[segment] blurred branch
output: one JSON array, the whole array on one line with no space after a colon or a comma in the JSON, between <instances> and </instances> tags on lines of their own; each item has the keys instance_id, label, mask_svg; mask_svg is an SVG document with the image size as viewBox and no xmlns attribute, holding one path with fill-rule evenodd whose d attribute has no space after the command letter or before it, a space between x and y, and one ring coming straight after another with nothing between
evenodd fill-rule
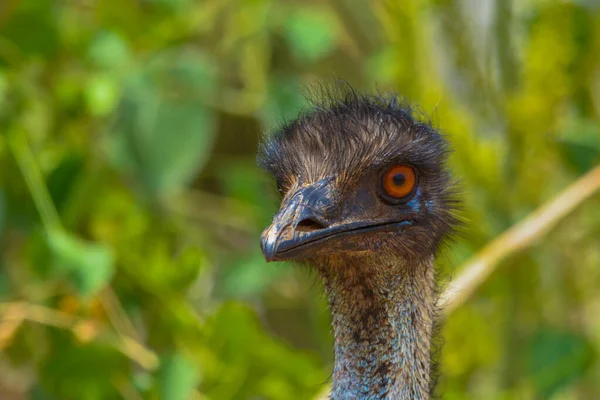
<instances>
[{"instance_id":1,"label":"blurred branch","mask_svg":"<svg viewBox=\"0 0 600 400\"><path fill-rule=\"evenodd\" d=\"M516 53L512 41L511 32L513 32L513 0L495 0L495 12L494 29L497 39L497 49L501 80L504 91L511 91L516 88L517 82L518 64L515 58Z\"/></svg>"},{"instance_id":2,"label":"blurred branch","mask_svg":"<svg viewBox=\"0 0 600 400\"><path fill-rule=\"evenodd\" d=\"M119 333L124 336L129 336L134 338L137 340L141 340L141 335L136 330L131 321L128 317L116 294L112 288L108 286L99 294L99 298L112 324Z\"/></svg>"},{"instance_id":3,"label":"blurred branch","mask_svg":"<svg viewBox=\"0 0 600 400\"><path fill-rule=\"evenodd\" d=\"M106 332L100 332L97 323L90 319L81 319L67 313L43 306L24 302L11 302L9 303L0 303L0 348L4 347L10 340L17 327L26 320L71 331L75 337L84 342L96 339L101 339L113 346L125 355L145 369L152 370L156 369L158 365L158 358L155 353L146 348L142 344L127 336L120 335L114 338Z\"/></svg>"},{"instance_id":4,"label":"blurred branch","mask_svg":"<svg viewBox=\"0 0 600 400\"><path fill-rule=\"evenodd\" d=\"M8 138L8 142L11 149L27 185L43 223L46 231L55 228L61 228L60 220L44 181L42 175L27 141L26 133L22 131L14 131L9 133Z\"/></svg>"},{"instance_id":5,"label":"blurred branch","mask_svg":"<svg viewBox=\"0 0 600 400\"><path fill-rule=\"evenodd\" d=\"M503 259L529 246L546 233L562 219L593 194L600 189L600 166L598 166L573 183L557 196L540 207L523 220L503 233L485 247L461 268L461 274L450 283L438 301L438 306L443 307L444 312L447 316L467 300L475 291L491 274Z\"/></svg>"},{"instance_id":6,"label":"blurred branch","mask_svg":"<svg viewBox=\"0 0 600 400\"><path fill-rule=\"evenodd\" d=\"M143 400L143 397L137 392L135 388L130 381L125 380L114 383L115 387L118 391L121 396L124 400Z\"/></svg>"},{"instance_id":7,"label":"blurred branch","mask_svg":"<svg viewBox=\"0 0 600 400\"><path fill-rule=\"evenodd\" d=\"M486 57L479 52L492 52L491 46L485 46L484 50L479 50L474 42L473 27L470 19L465 17L464 13L461 9L459 2L445 2L440 5L437 13L444 39L448 44L445 48L445 53L461 84L460 90L464 90L464 96L471 107L480 111L483 115L490 116L503 108L496 89L493 85L481 63L482 58ZM499 17L506 17L505 13Z\"/></svg>"},{"instance_id":8,"label":"blurred branch","mask_svg":"<svg viewBox=\"0 0 600 400\"><path fill-rule=\"evenodd\" d=\"M350 0L338 0L331 2L331 7L335 10L339 17L340 24L343 28L344 32L340 37L350 49L349 53L354 56L359 57L364 57L372 52L379 45L378 31L371 28L377 23L377 19L372 10L366 2L358 2Z\"/></svg>"}]
</instances>

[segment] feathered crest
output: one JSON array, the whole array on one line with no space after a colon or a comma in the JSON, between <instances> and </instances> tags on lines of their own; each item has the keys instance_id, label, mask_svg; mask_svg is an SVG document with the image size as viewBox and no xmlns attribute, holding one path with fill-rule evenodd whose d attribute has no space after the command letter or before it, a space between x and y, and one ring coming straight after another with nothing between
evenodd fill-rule
<instances>
[{"instance_id":1,"label":"feathered crest","mask_svg":"<svg viewBox=\"0 0 600 400\"><path fill-rule=\"evenodd\" d=\"M351 178L366 168L378 167L399 155L419 164L426 169L431 165L438 165L446 159L448 149L445 140L431 125L431 120L394 94L360 95L348 83L314 86L303 91L312 106L301 112L297 119L281 126L273 134L265 136L259 150L259 164L274 176L281 186L285 187L300 174L306 179L316 179L324 174L336 173Z\"/></svg>"}]
</instances>

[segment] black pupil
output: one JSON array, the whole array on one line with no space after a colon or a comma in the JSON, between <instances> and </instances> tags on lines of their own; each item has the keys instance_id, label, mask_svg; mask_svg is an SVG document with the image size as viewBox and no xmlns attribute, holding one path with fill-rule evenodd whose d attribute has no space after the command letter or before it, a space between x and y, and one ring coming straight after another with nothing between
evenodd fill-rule
<instances>
[{"instance_id":1,"label":"black pupil","mask_svg":"<svg viewBox=\"0 0 600 400\"><path fill-rule=\"evenodd\" d=\"M393 180L395 186L402 186L405 184L406 180L406 176L402 173L397 173L399 174L394 175Z\"/></svg>"}]
</instances>

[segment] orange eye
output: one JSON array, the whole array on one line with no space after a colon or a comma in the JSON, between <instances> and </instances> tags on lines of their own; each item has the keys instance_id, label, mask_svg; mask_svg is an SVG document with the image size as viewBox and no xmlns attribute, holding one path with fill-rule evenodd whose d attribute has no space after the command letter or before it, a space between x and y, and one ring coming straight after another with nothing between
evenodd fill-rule
<instances>
[{"instance_id":1,"label":"orange eye","mask_svg":"<svg viewBox=\"0 0 600 400\"><path fill-rule=\"evenodd\" d=\"M395 199L401 199L410 195L415 187L416 181L416 175L414 169L408 165L399 164L393 166L383 175L382 184L384 194Z\"/></svg>"}]
</instances>

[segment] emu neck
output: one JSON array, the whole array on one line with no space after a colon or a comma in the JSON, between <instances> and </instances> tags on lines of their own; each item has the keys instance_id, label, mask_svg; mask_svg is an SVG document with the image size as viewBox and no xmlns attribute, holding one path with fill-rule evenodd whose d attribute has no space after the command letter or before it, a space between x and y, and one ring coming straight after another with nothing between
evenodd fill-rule
<instances>
[{"instance_id":1,"label":"emu neck","mask_svg":"<svg viewBox=\"0 0 600 400\"><path fill-rule=\"evenodd\" d=\"M409 264L397 259L358 257L330 260L319 266L332 312L335 347L335 362L331 400L358 399L362 400L391 399L429 399L430 349L433 320L434 294L434 275L433 260Z\"/></svg>"}]
</instances>

